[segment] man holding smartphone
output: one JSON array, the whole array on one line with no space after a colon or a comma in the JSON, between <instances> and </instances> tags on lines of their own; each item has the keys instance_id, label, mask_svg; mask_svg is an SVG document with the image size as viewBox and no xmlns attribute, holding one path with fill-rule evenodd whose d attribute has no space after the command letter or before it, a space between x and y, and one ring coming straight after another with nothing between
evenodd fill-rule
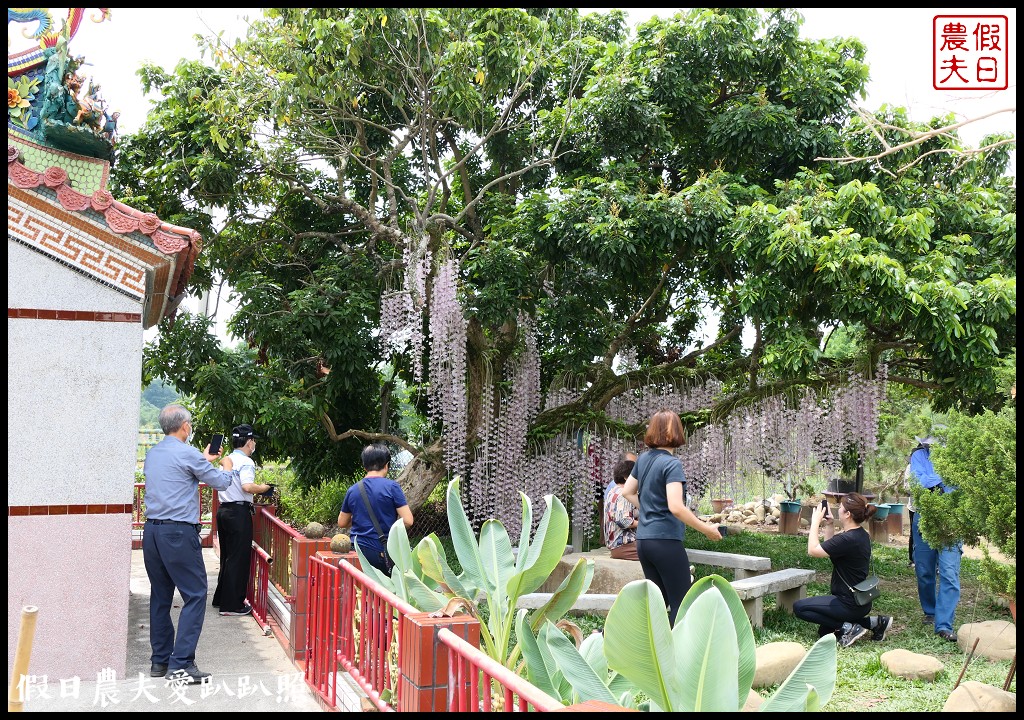
<instances>
[{"instance_id":1,"label":"man holding smartphone","mask_svg":"<svg viewBox=\"0 0 1024 720\"><path fill-rule=\"evenodd\" d=\"M220 569L212 606L220 608L220 616L246 616L253 610L245 599L249 581L253 527L253 494L265 492L272 486L255 482L255 464L251 457L255 450L257 435L250 424L235 426L231 435L233 451L224 461L224 465L237 471L234 481L227 489L217 491L220 502L217 514L218 534L220 545Z\"/></svg>"}]
</instances>

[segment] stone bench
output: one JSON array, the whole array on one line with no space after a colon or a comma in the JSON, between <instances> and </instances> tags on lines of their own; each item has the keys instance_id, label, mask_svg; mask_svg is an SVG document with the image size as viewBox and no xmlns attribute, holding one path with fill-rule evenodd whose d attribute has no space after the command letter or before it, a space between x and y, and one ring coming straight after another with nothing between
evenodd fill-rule
<instances>
[{"instance_id":1,"label":"stone bench","mask_svg":"<svg viewBox=\"0 0 1024 720\"><path fill-rule=\"evenodd\" d=\"M614 594L587 594L580 595L568 614L590 614L606 616L618 595ZM516 605L517 609L524 609L533 610L541 607L550 600L552 593L537 592L524 595L519 598Z\"/></svg>"},{"instance_id":2,"label":"stone bench","mask_svg":"<svg viewBox=\"0 0 1024 720\"><path fill-rule=\"evenodd\" d=\"M589 591L594 594L617 594L627 583L644 577L641 564L636 561L614 559L610 557L610 551L605 548L599 548L586 553L570 553L563 556L546 581L537 591L542 592L554 592L565 577L569 574L580 558L592 559L595 563L594 577ZM740 579L771 570L770 558L704 550L688 549L687 553L691 563L733 569L735 579Z\"/></svg>"},{"instance_id":3,"label":"stone bench","mask_svg":"<svg viewBox=\"0 0 1024 720\"><path fill-rule=\"evenodd\" d=\"M815 570L791 568L735 580L730 584L737 591L753 627L763 627L763 596L772 593L776 594L779 606L791 612L796 601L806 597L806 586L815 578Z\"/></svg>"},{"instance_id":4,"label":"stone bench","mask_svg":"<svg viewBox=\"0 0 1024 720\"><path fill-rule=\"evenodd\" d=\"M771 568L771 558L714 551L694 549L687 549L687 554L691 563L696 564L727 568L734 570L734 579L738 580L768 572Z\"/></svg>"}]
</instances>

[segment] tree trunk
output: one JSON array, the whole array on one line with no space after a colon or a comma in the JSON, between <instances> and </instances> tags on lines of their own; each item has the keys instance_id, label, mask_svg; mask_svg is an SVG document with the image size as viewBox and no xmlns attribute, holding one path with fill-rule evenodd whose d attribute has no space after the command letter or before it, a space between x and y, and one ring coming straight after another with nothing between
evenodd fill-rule
<instances>
[{"instance_id":1,"label":"tree trunk","mask_svg":"<svg viewBox=\"0 0 1024 720\"><path fill-rule=\"evenodd\" d=\"M426 448L403 468L398 480L414 515L424 504L439 482L445 479L447 472L441 457L442 448L441 441L439 440Z\"/></svg>"}]
</instances>

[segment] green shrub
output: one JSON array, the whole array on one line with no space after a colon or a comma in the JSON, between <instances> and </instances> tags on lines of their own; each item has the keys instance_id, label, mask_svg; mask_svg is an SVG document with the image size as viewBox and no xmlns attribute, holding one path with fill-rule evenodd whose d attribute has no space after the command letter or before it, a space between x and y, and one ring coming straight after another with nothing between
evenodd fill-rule
<instances>
[{"instance_id":1,"label":"green shrub","mask_svg":"<svg viewBox=\"0 0 1024 720\"><path fill-rule=\"evenodd\" d=\"M955 491L943 494L929 492L919 487L914 487L914 499L921 516L921 533L932 546L944 547L961 540L966 544L978 546L983 538L994 545L1005 556L1013 560L1013 567L1001 566L987 556L983 564L983 578L987 587L997 593L1015 595L1016 515L1016 407L1008 406L998 413L987 411L980 415L950 414L946 445L933 448L932 455L936 470L946 485L955 486Z\"/></svg>"}]
</instances>

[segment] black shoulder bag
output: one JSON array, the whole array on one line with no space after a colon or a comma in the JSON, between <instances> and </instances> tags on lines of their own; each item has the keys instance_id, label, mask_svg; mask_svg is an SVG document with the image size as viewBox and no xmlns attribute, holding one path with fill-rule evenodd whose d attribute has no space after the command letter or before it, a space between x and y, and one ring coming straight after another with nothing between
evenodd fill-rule
<instances>
[{"instance_id":1,"label":"black shoulder bag","mask_svg":"<svg viewBox=\"0 0 1024 720\"><path fill-rule=\"evenodd\" d=\"M369 500L363 481L359 481L358 485L360 490L361 495L371 519L374 527L378 535L378 539L383 549L382 556L387 575L390 575L394 567L394 564L387 551L387 544L388 536L383 530Z\"/></svg>"},{"instance_id":2,"label":"black shoulder bag","mask_svg":"<svg viewBox=\"0 0 1024 720\"><path fill-rule=\"evenodd\" d=\"M836 567L835 569L837 574L845 585L849 588L853 596L855 603L860 606L867 606L871 604L873 600L880 596L879 582L879 578L873 571L873 558L872 560L872 569L869 570L869 574L864 580L857 584L852 586L848 583Z\"/></svg>"}]
</instances>

